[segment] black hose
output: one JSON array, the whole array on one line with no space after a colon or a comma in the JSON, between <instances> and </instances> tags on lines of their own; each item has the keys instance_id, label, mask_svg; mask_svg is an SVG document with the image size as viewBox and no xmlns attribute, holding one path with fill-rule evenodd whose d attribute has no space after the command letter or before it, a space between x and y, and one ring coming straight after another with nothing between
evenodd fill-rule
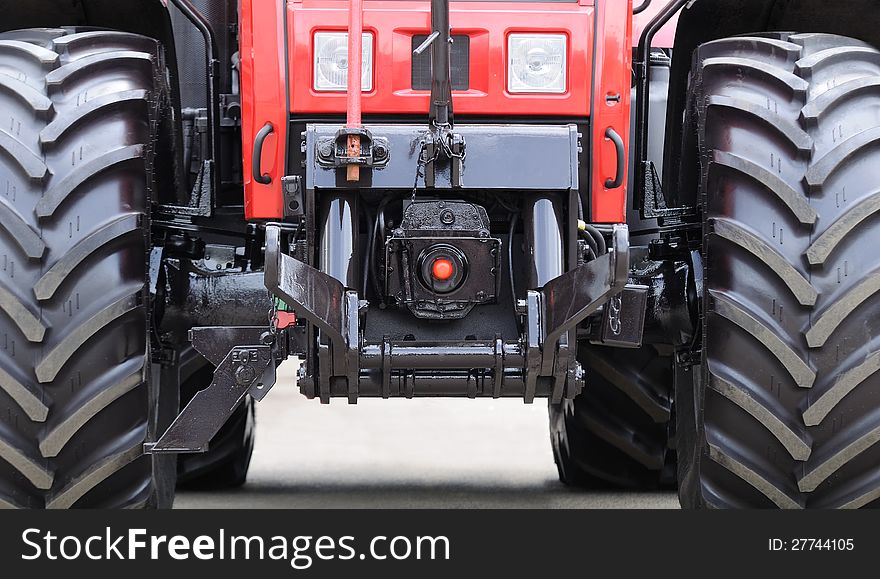
<instances>
[{"instance_id":1,"label":"black hose","mask_svg":"<svg viewBox=\"0 0 880 579\"><path fill-rule=\"evenodd\" d=\"M377 234L382 237L379 239L384 239L384 233L386 229L385 222L385 205L382 205L377 214L377 219L378 225ZM381 294L381 285L377 276L374 272L373 278L374 288L380 296ZM371 247L374 261L376 261L376 252L375 239L374 244L372 248ZM373 271L375 272L375 267Z\"/></svg>"},{"instance_id":2,"label":"black hose","mask_svg":"<svg viewBox=\"0 0 880 579\"><path fill-rule=\"evenodd\" d=\"M364 215L368 232L369 232L368 241L364 254L362 272L364 273L361 298L366 299L369 280L371 277L372 252L372 248L375 238L375 231L374 220L370 214L368 209L364 208Z\"/></svg>"},{"instance_id":3,"label":"black hose","mask_svg":"<svg viewBox=\"0 0 880 579\"><path fill-rule=\"evenodd\" d=\"M579 220L584 221L584 205L582 196L579 194L577 195L578 207L578 215L577 215Z\"/></svg>"},{"instance_id":4,"label":"black hose","mask_svg":"<svg viewBox=\"0 0 880 579\"><path fill-rule=\"evenodd\" d=\"M589 262L594 260L598 258L596 254L593 250L592 247L588 247L589 253L590 254L585 256L585 262Z\"/></svg>"},{"instance_id":5,"label":"black hose","mask_svg":"<svg viewBox=\"0 0 880 579\"><path fill-rule=\"evenodd\" d=\"M375 215L373 228L371 233L369 245L369 259L375 263L375 255L376 239L379 233L380 227L380 215L384 212L385 200L380 204ZM369 281L371 281L378 297L382 295L381 288L376 273L376 268L371 268Z\"/></svg>"},{"instance_id":6,"label":"black hose","mask_svg":"<svg viewBox=\"0 0 880 579\"><path fill-rule=\"evenodd\" d=\"M596 253L598 257L607 253L607 245L603 235L594 227L588 224L586 226L586 232L593 238L596 243Z\"/></svg>"},{"instance_id":7,"label":"black hose","mask_svg":"<svg viewBox=\"0 0 880 579\"><path fill-rule=\"evenodd\" d=\"M517 310L517 298L515 288L515 279L513 265L513 247L515 230L519 220L519 212L511 212L510 225L508 244L508 261L510 281L510 288L514 312Z\"/></svg>"},{"instance_id":8,"label":"black hose","mask_svg":"<svg viewBox=\"0 0 880 579\"><path fill-rule=\"evenodd\" d=\"M385 224L385 217L384 213L385 209L390 202L398 198L394 195L388 195L382 199L377 209L374 221L374 225L369 246L370 253L369 255L371 260L376 264L376 241L380 234L384 236ZM371 278L375 290L378 296L382 296L382 289L376 273L376 267L371 268Z\"/></svg>"},{"instance_id":9,"label":"black hose","mask_svg":"<svg viewBox=\"0 0 880 579\"><path fill-rule=\"evenodd\" d=\"M594 237L588 232L585 230L583 231L579 231L580 235L585 241L594 256L598 255L598 246Z\"/></svg>"}]
</instances>

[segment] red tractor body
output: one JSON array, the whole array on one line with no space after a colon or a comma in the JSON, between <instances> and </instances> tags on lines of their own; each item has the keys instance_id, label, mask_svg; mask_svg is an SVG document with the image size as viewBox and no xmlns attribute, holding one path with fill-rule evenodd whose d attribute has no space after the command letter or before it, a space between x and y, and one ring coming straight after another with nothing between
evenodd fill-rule
<instances>
[{"instance_id":1,"label":"red tractor body","mask_svg":"<svg viewBox=\"0 0 880 579\"><path fill-rule=\"evenodd\" d=\"M604 223L625 222L626 185L607 190L605 183L617 170L617 150L604 133L610 127L623 137L628 151L632 31L628 2L454 2L449 10L453 35L468 36L469 68L466 90L453 90L454 111L459 118L476 117L512 120L519 118L593 119L593 182L592 221ZM243 135L246 215L249 219L278 219L283 214L280 178L286 169L288 117L333 119L346 114L346 94L314 91L315 33L348 30L348 2L333 0L308 0L284 4L243 1L241 30ZM413 90L412 63L413 36L427 36L431 30L431 5L425 1L366 0L363 13L364 31L371 34L373 62L371 89L362 93L362 110L366 120L393 117L417 116L429 109L430 87ZM509 34L556 33L566 36L568 72L564 91L558 94L515 94L507 91ZM264 145L261 172L274 177L268 186L254 182L252 146L256 134L269 121L275 130Z\"/></svg>"}]
</instances>

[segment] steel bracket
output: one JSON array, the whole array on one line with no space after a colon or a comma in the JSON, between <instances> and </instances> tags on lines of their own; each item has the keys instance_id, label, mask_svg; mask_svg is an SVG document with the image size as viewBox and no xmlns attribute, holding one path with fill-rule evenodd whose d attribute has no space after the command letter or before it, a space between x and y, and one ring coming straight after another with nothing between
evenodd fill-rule
<instances>
[{"instance_id":1,"label":"steel bracket","mask_svg":"<svg viewBox=\"0 0 880 579\"><path fill-rule=\"evenodd\" d=\"M336 279L282 252L280 240L280 228L269 224L266 228L265 273L265 284L271 293L286 303L297 315L317 327L322 338L329 342L330 362L325 370L326 384L339 379L346 379L349 401L353 403L357 398L359 346L359 327L360 303L357 292L348 290Z\"/></svg>"},{"instance_id":2,"label":"steel bracket","mask_svg":"<svg viewBox=\"0 0 880 579\"><path fill-rule=\"evenodd\" d=\"M282 187L284 202L283 212L285 218L301 218L304 214L305 207L304 198L304 194L301 177L297 175L284 177L282 180Z\"/></svg>"},{"instance_id":3,"label":"steel bracket","mask_svg":"<svg viewBox=\"0 0 880 579\"><path fill-rule=\"evenodd\" d=\"M248 394L258 401L262 400L276 382L276 356L273 347L276 336L265 327L206 327L191 329L190 338L194 348L216 367L211 384L205 389L198 392L157 442L144 444L144 453L157 454L206 452L209 447L209 443Z\"/></svg>"},{"instance_id":4,"label":"steel bracket","mask_svg":"<svg viewBox=\"0 0 880 579\"><path fill-rule=\"evenodd\" d=\"M436 186L436 164L439 159L447 159L450 164L450 185L454 188L462 188L463 163L466 152L466 144L464 136L459 133L454 132L451 126L440 126L432 125L432 130L426 135L424 143L425 167L425 184L428 189Z\"/></svg>"},{"instance_id":5,"label":"steel bracket","mask_svg":"<svg viewBox=\"0 0 880 579\"><path fill-rule=\"evenodd\" d=\"M319 164L329 167L341 168L353 165L368 168L387 165L389 148L387 139L373 136L369 129L361 127L343 127L337 131L333 138L324 138L319 140L316 145L316 157ZM360 140L360 150L358 156L348 156L348 140L349 136L357 136Z\"/></svg>"},{"instance_id":6,"label":"steel bracket","mask_svg":"<svg viewBox=\"0 0 880 579\"><path fill-rule=\"evenodd\" d=\"M627 284L623 291L612 297L603 311L598 343L619 348L638 348L642 346L647 305L648 287L643 285L633 284Z\"/></svg>"},{"instance_id":7,"label":"steel bracket","mask_svg":"<svg viewBox=\"0 0 880 579\"><path fill-rule=\"evenodd\" d=\"M629 244L628 229L626 225L614 225L610 252L582 265L552 280L539 290L529 290L527 302L527 329L528 347L526 355L526 402L533 398L536 383L540 379L554 379L552 400L561 399L565 382L572 373L576 362L569 346L569 333L626 286L629 267Z\"/></svg>"},{"instance_id":8,"label":"steel bracket","mask_svg":"<svg viewBox=\"0 0 880 579\"><path fill-rule=\"evenodd\" d=\"M189 205L162 204L157 207L157 213L164 215L169 215L177 217L213 217L214 207L213 186L214 178L214 161L206 158L203 162L195 183L191 192L191 200Z\"/></svg>"},{"instance_id":9,"label":"steel bracket","mask_svg":"<svg viewBox=\"0 0 880 579\"><path fill-rule=\"evenodd\" d=\"M524 328L521 345L494 345L490 353L487 345L471 344L464 347L475 348L464 363L465 354L447 348L456 344L426 343L361 343L360 318L362 305L355 291L348 290L336 279L284 253L281 249L279 227L267 224L265 282L269 290L288 305L299 317L310 322L317 331L316 386L311 392L326 402L333 396L346 395L352 404L359 398L362 378L374 373L377 380L368 380L366 395L392 396L391 371L408 372L414 377L416 371L431 370L433 366L418 366L432 355L454 357L466 369L494 367L497 373L490 389L496 396L502 393L505 358L509 358L510 369L521 373L523 394L526 402L532 402L538 395L549 396L554 401L574 397L583 387L583 371L577 363L574 348L576 327L625 288L629 269L629 247L628 228L624 225L613 226L610 252L550 281L542 288L529 291L521 306ZM413 396L413 382L404 380L400 395ZM468 383L467 396L477 396L476 384ZM378 383L378 390L368 390Z\"/></svg>"},{"instance_id":10,"label":"steel bracket","mask_svg":"<svg viewBox=\"0 0 880 579\"><path fill-rule=\"evenodd\" d=\"M642 219L649 219L677 217L696 214L696 210L692 207L668 207L656 167L652 161L644 161L642 164L644 177L642 205L640 215Z\"/></svg>"}]
</instances>

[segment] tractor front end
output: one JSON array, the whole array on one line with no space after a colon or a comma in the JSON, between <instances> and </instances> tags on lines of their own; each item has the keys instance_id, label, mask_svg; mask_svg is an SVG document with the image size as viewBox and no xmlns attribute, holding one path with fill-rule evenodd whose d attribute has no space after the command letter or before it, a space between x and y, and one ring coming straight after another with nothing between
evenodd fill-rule
<instances>
[{"instance_id":1,"label":"tractor front end","mask_svg":"<svg viewBox=\"0 0 880 579\"><path fill-rule=\"evenodd\" d=\"M549 399L552 416L567 417L584 390L587 374L632 367L607 360L607 354L619 350L658 361L659 372L670 373L671 357L656 353L654 343L690 340L688 291L693 285L686 245L657 240L649 252L647 242L656 235L640 232L642 248L631 248L628 221L629 142L631 133L632 7L629 2L458 2L309 0L285 3L242 2L240 77L245 219L258 226L262 272L271 300L269 320L263 326L218 324L191 330L191 343L217 367L212 385L200 391L150 452L203 452L232 409L248 398L262 399L275 382L275 368L284 358L300 358L297 386L305 396L327 403L334 399L439 397ZM649 415L638 404L657 405L647 437L658 443L640 467L650 487L671 476L667 444L671 398L666 384L646 403L633 391L620 406L637 421ZM566 441L558 436L554 440L561 474L565 469ZM248 303L263 304L264 293Z\"/></svg>"},{"instance_id":2,"label":"tractor front end","mask_svg":"<svg viewBox=\"0 0 880 579\"><path fill-rule=\"evenodd\" d=\"M630 31L625 16L601 12L629 9L586 3L481 3L417 2L342 2L320 1L242 5L253 21L242 21L242 105L245 148L245 205L247 218L266 220L265 280L284 322L274 324L287 354L302 358L299 386L305 395L327 401L332 397L482 396L562 399L575 397L583 388L583 370L576 359L577 328L592 326L601 335L603 305L626 286L629 258L625 211L629 84ZM640 327L621 340L640 341ZM613 55L594 66L594 53ZM608 310L603 323L618 326Z\"/></svg>"}]
</instances>

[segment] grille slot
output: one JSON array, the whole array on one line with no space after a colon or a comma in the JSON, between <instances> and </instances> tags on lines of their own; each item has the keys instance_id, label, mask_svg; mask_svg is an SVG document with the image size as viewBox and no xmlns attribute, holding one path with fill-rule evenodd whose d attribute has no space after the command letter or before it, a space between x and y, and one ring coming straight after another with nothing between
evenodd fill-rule
<instances>
[{"instance_id":1,"label":"grille slot","mask_svg":"<svg viewBox=\"0 0 880 579\"><path fill-rule=\"evenodd\" d=\"M470 38L466 35L452 35L453 42L450 47L450 67L452 86L452 90L461 91L469 89L469 44ZM432 66L431 59L431 52L430 48L419 55L412 54L412 80L411 89L416 90L430 90ZM426 40L427 35L415 35L412 39L412 46L413 50Z\"/></svg>"}]
</instances>

